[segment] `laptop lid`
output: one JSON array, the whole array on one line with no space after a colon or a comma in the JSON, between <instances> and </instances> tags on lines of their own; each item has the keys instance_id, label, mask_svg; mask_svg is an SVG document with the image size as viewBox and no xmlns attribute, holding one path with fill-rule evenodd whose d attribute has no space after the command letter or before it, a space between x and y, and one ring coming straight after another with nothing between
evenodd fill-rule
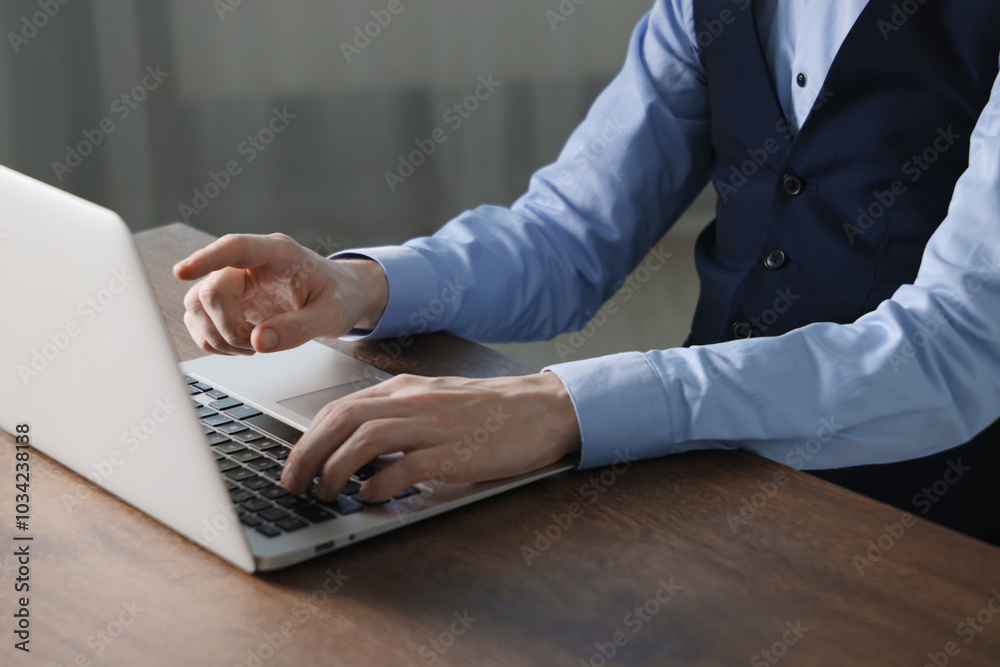
<instances>
[{"instance_id":1,"label":"laptop lid","mask_svg":"<svg viewBox=\"0 0 1000 667\"><path fill-rule=\"evenodd\" d=\"M4 315L4 363L0 371L0 427L13 434L17 424L29 424L32 446L245 571L254 571L254 558L189 399L166 330L128 227L115 213L9 169L0 166L0 310Z\"/></svg>"}]
</instances>

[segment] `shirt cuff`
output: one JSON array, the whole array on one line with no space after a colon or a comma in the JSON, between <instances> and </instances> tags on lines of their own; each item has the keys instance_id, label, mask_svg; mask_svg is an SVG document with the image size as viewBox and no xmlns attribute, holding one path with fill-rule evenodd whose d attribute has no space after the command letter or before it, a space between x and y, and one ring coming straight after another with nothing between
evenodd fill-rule
<instances>
[{"instance_id":1,"label":"shirt cuff","mask_svg":"<svg viewBox=\"0 0 1000 667\"><path fill-rule=\"evenodd\" d=\"M432 299L438 282L431 264L418 251L402 246L382 246L344 251L331 254L328 259L370 259L379 263L386 275L388 283L388 298L385 310L374 330L355 329L340 338L346 341L386 338L404 333L414 333L415 325L410 321L420 312L415 309L417 304L427 303Z\"/></svg>"},{"instance_id":2,"label":"shirt cuff","mask_svg":"<svg viewBox=\"0 0 1000 667\"><path fill-rule=\"evenodd\" d=\"M579 468L583 469L608 465L616 461L652 458L669 453L670 433L670 406L662 382L647 358L639 352L629 352L596 358L557 364L543 369L556 373L567 388L575 408L581 431L582 447Z\"/></svg>"}]
</instances>

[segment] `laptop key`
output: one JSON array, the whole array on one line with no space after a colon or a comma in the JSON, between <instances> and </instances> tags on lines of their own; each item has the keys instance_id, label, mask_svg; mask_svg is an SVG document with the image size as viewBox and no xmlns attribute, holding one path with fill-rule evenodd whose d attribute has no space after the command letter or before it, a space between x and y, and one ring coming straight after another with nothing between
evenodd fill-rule
<instances>
[{"instance_id":1,"label":"laptop key","mask_svg":"<svg viewBox=\"0 0 1000 667\"><path fill-rule=\"evenodd\" d=\"M188 390L190 395L194 395L202 393L202 390L198 388L193 384L189 384L188 386Z\"/></svg>"},{"instance_id":2,"label":"laptop key","mask_svg":"<svg viewBox=\"0 0 1000 667\"><path fill-rule=\"evenodd\" d=\"M228 442L214 446L214 450L227 454L232 454L246 450L240 443L229 441Z\"/></svg>"},{"instance_id":3,"label":"laptop key","mask_svg":"<svg viewBox=\"0 0 1000 667\"><path fill-rule=\"evenodd\" d=\"M218 431L231 435L243 431L248 430L247 426L241 423L237 422L230 422L217 427Z\"/></svg>"},{"instance_id":4,"label":"laptop key","mask_svg":"<svg viewBox=\"0 0 1000 667\"><path fill-rule=\"evenodd\" d=\"M243 404L242 402L234 398L228 397L227 398L210 402L209 406L217 410L226 410Z\"/></svg>"},{"instance_id":5,"label":"laptop key","mask_svg":"<svg viewBox=\"0 0 1000 667\"><path fill-rule=\"evenodd\" d=\"M259 476L254 476L243 481L244 486L254 490L260 489L266 487L271 483L269 481Z\"/></svg>"},{"instance_id":6,"label":"laptop key","mask_svg":"<svg viewBox=\"0 0 1000 667\"><path fill-rule=\"evenodd\" d=\"M221 459L217 460L218 465L221 472L227 472L236 468L240 468L239 464L226 458Z\"/></svg>"},{"instance_id":7,"label":"laptop key","mask_svg":"<svg viewBox=\"0 0 1000 667\"><path fill-rule=\"evenodd\" d=\"M336 518L336 516L320 507L312 504L294 510L295 513L313 523L320 523L331 520Z\"/></svg>"},{"instance_id":8,"label":"laptop key","mask_svg":"<svg viewBox=\"0 0 1000 667\"><path fill-rule=\"evenodd\" d=\"M216 427L230 422L233 420L227 415L218 413L202 419L203 424Z\"/></svg>"},{"instance_id":9,"label":"laptop key","mask_svg":"<svg viewBox=\"0 0 1000 667\"><path fill-rule=\"evenodd\" d=\"M288 513L278 508L272 507L257 512L258 516L268 521L274 522L289 517Z\"/></svg>"},{"instance_id":10,"label":"laptop key","mask_svg":"<svg viewBox=\"0 0 1000 667\"><path fill-rule=\"evenodd\" d=\"M280 486L272 484L258 491L259 494L270 499L275 500L289 494Z\"/></svg>"},{"instance_id":11,"label":"laptop key","mask_svg":"<svg viewBox=\"0 0 1000 667\"><path fill-rule=\"evenodd\" d=\"M195 379L188 375L184 375L185 382L189 385L194 384L198 382L199 381Z\"/></svg>"},{"instance_id":12,"label":"laptop key","mask_svg":"<svg viewBox=\"0 0 1000 667\"><path fill-rule=\"evenodd\" d=\"M291 451L291 448L283 445L279 448L268 450L265 452L269 455L280 461L285 461L288 457Z\"/></svg>"},{"instance_id":13,"label":"laptop key","mask_svg":"<svg viewBox=\"0 0 1000 667\"><path fill-rule=\"evenodd\" d=\"M257 512L272 506L267 500L254 497L241 503L241 507L246 510L252 512Z\"/></svg>"},{"instance_id":14,"label":"laptop key","mask_svg":"<svg viewBox=\"0 0 1000 667\"><path fill-rule=\"evenodd\" d=\"M262 523L262 521L256 517L252 515L240 513L240 519L243 524L251 527L260 526Z\"/></svg>"},{"instance_id":15,"label":"laptop key","mask_svg":"<svg viewBox=\"0 0 1000 667\"><path fill-rule=\"evenodd\" d=\"M251 449L243 449L245 450L230 455L233 459L245 463L261 457L261 454Z\"/></svg>"},{"instance_id":16,"label":"laptop key","mask_svg":"<svg viewBox=\"0 0 1000 667\"><path fill-rule=\"evenodd\" d=\"M268 469L274 465L274 461L258 454L257 455L258 458L251 460L245 461L248 465L256 470L260 471Z\"/></svg>"},{"instance_id":17,"label":"laptop key","mask_svg":"<svg viewBox=\"0 0 1000 667\"><path fill-rule=\"evenodd\" d=\"M254 495L250 492L240 488L238 488L230 492L231 499L235 503L241 503L247 500L254 498Z\"/></svg>"},{"instance_id":18,"label":"laptop key","mask_svg":"<svg viewBox=\"0 0 1000 667\"><path fill-rule=\"evenodd\" d=\"M282 506L293 511L309 504L309 502L303 498L289 495L288 497L279 499L277 503Z\"/></svg>"},{"instance_id":19,"label":"laptop key","mask_svg":"<svg viewBox=\"0 0 1000 667\"><path fill-rule=\"evenodd\" d=\"M341 493L348 496L352 496L357 494L361 488L361 484L356 481L352 480L348 480L348 481L342 490Z\"/></svg>"},{"instance_id":20,"label":"laptop key","mask_svg":"<svg viewBox=\"0 0 1000 667\"><path fill-rule=\"evenodd\" d=\"M208 441L212 445L216 445L231 441L226 435L217 433L213 431L209 435Z\"/></svg>"},{"instance_id":21,"label":"laptop key","mask_svg":"<svg viewBox=\"0 0 1000 667\"><path fill-rule=\"evenodd\" d=\"M398 499L404 499L420 492L416 487L412 486L398 493L393 495L393 498Z\"/></svg>"},{"instance_id":22,"label":"laptop key","mask_svg":"<svg viewBox=\"0 0 1000 667\"><path fill-rule=\"evenodd\" d=\"M252 407L244 405L225 410L233 418L241 420L262 414L260 411Z\"/></svg>"},{"instance_id":23,"label":"laptop key","mask_svg":"<svg viewBox=\"0 0 1000 667\"><path fill-rule=\"evenodd\" d=\"M204 392L212 390L212 387L206 384L201 382L196 382L193 386L198 389Z\"/></svg>"},{"instance_id":24,"label":"laptop key","mask_svg":"<svg viewBox=\"0 0 1000 667\"><path fill-rule=\"evenodd\" d=\"M281 531L277 529L272 526L264 524L256 527L256 530L261 533L268 537L274 537L280 535Z\"/></svg>"},{"instance_id":25,"label":"laptop key","mask_svg":"<svg viewBox=\"0 0 1000 667\"><path fill-rule=\"evenodd\" d=\"M275 525L288 532L293 531L307 527L308 524L294 517L291 517L275 522Z\"/></svg>"},{"instance_id":26,"label":"laptop key","mask_svg":"<svg viewBox=\"0 0 1000 667\"><path fill-rule=\"evenodd\" d=\"M203 419L211 416L217 414L217 411L205 406L199 406L196 411L197 411L199 418Z\"/></svg>"},{"instance_id":27,"label":"laptop key","mask_svg":"<svg viewBox=\"0 0 1000 667\"><path fill-rule=\"evenodd\" d=\"M205 392L206 395L214 399L224 399L228 398L228 395L218 390L212 390Z\"/></svg>"},{"instance_id":28,"label":"laptop key","mask_svg":"<svg viewBox=\"0 0 1000 667\"><path fill-rule=\"evenodd\" d=\"M256 427L267 434L271 435L290 444L295 444L301 436L302 432L268 415L262 414L257 416L246 418L246 422Z\"/></svg>"},{"instance_id":29,"label":"laptop key","mask_svg":"<svg viewBox=\"0 0 1000 667\"><path fill-rule=\"evenodd\" d=\"M234 480L239 481L255 476L254 471L243 468L239 468L226 471L224 474Z\"/></svg>"},{"instance_id":30,"label":"laptop key","mask_svg":"<svg viewBox=\"0 0 1000 667\"><path fill-rule=\"evenodd\" d=\"M203 431L205 435L209 435L215 432L213 428L207 425L203 425Z\"/></svg>"},{"instance_id":31,"label":"laptop key","mask_svg":"<svg viewBox=\"0 0 1000 667\"><path fill-rule=\"evenodd\" d=\"M317 504L333 510L339 514L344 515L350 514L362 510L364 505L344 495L340 495L338 498L332 501L317 501Z\"/></svg>"},{"instance_id":32,"label":"laptop key","mask_svg":"<svg viewBox=\"0 0 1000 667\"><path fill-rule=\"evenodd\" d=\"M248 430L233 434L233 438L238 440L242 442L250 442L258 440L263 439L262 435L254 431Z\"/></svg>"}]
</instances>

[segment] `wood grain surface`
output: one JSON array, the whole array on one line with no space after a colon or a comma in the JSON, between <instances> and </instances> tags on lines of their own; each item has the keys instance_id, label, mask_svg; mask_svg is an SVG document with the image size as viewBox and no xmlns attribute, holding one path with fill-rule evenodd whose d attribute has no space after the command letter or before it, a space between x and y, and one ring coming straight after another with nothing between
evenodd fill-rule
<instances>
[{"instance_id":1,"label":"wood grain surface","mask_svg":"<svg viewBox=\"0 0 1000 667\"><path fill-rule=\"evenodd\" d=\"M275 573L246 575L39 453L33 451L32 653L28 657L11 648L16 564L7 545L0 556L0 610L3 641L0 664L69 665L604 665L1000 665L1000 613L1000 567L1000 550L922 520L901 524L901 512L746 452L703 452L572 473L540 482ZM451 335L422 336L393 356L377 343L329 344L388 371L479 376L530 373L534 368ZM141 233L137 238L180 359L200 355L183 328L181 299L186 288L169 275L171 264L212 238L180 224ZM4 434L0 476L4 483L0 540L12 544L13 442Z\"/></svg>"}]
</instances>

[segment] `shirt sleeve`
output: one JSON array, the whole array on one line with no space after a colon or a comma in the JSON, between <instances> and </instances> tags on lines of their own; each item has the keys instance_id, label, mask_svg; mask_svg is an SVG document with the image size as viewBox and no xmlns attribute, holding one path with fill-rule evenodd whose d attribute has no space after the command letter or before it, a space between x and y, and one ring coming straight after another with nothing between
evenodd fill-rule
<instances>
[{"instance_id":1,"label":"shirt sleeve","mask_svg":"<svg viewBox=\"0 0 1000 667\"><path fill-rule=\"evenodd\" d=\"M1000 78L971 138L969 166L957 183L947 216L927 244L916 280L852 324L815 323L778 337L747 339L707 346L624 354L551 366L570 390L584 436L581 468L611 463L625 445L631 457L642 458L702 448L743 448L799 469L819 469L892 462L926 456L966 442L1000 416Z\"/></svg>"},{"instance_id":2,"label":"shirt sleeve","mask_svg":"<svg viewBox=\"0 0 1000 667\"><path fill-rule=\"evenodd\" d=\"M574 131L556 162L534 173L528 191L510 207L484 206L462 213L432 236L413 239L400 246L356 249L332 257L361 256L380 262L390 284L387 306L375 330L351 332L350 339L375 338L446 330L484 342L547 339L567 330L580 329L687 207L708 181L711 154L709 105L705 77L695 45L690 0L660 0L634 30L623 69L597 99L582 124Z\"/></svg>"}]
</instances>

